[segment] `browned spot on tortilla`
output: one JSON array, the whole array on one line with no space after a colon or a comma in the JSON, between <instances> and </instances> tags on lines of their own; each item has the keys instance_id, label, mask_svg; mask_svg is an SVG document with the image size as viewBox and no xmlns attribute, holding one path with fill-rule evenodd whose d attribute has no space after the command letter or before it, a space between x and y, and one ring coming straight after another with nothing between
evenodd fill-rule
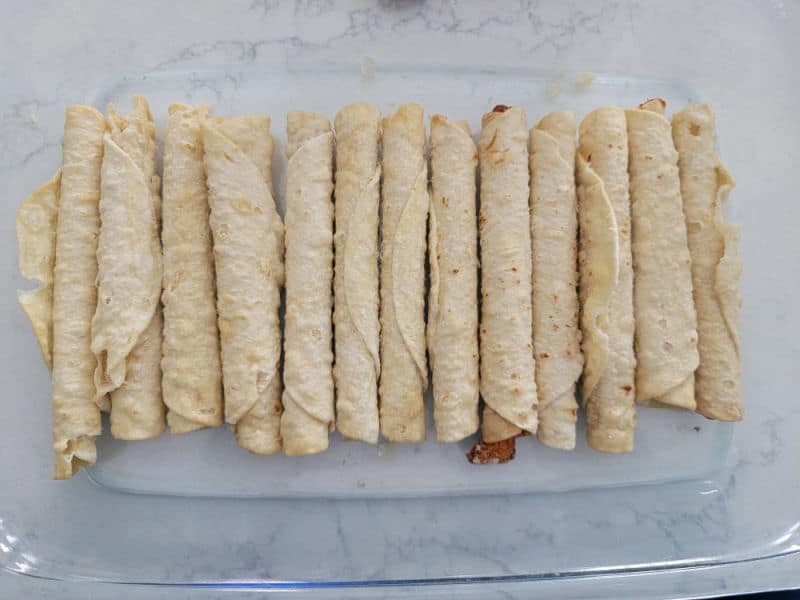
<instances>
[{"instance_id":1,"label":"browned spot on tortilla","mask_svg":"<svg viewBox=\"0 0 800 600\"><path fill-rule=\"evenodd\" d=\"M696 123L690 123L689 126L689 133L693 136L699 136L700 134L700 125Z\"/></svg>"},{"instance_id":2,"label":"browned spot on tortilla","mask_svg":"<svg viewBox=\"0 0 800 600\"><path fill-rule=\"evenodd\" d=\"M495 130L491 139L489 143L486 147L485 149L487 152L490 151L495 143L497 138L498 132L499 131Z\"/></svg>"},{"instance_id":3,"label":"browned spot on tortilla","mask_svg":"<svg viewBox=\"0 0 800 600\"><path fill-rule=\"evenodd\" d=\"M621 389L627 393L630 393L632 390L633 389L631 385L627 384L622 386L621 385Z\"/></svg>"},{"instance_id":4,"label":"browned spot on tortilla","mask_svg":"<svg viewBox=\"0 0 800 600\"><path fill-rule=\"evenodd\" d=\"M492 112L496 112L501 113L506 111L512 107L506 105L498 104L492 110Z\"/></svg>"}]
</instances>

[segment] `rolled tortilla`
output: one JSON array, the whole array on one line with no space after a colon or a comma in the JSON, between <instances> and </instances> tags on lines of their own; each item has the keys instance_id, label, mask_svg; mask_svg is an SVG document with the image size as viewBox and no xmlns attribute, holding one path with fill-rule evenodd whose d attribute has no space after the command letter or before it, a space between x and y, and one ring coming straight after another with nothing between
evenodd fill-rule
<instances>
[{"instance_id":1,"label":"rolled tortilla","mask_svg":"<svg viewBox=\"0 0 800 600\"><path fill-rule=\"evenodd\" d=\"M164 410L161 392L161 310L160 305L162 266L159 220L160 216L159 179L156 173L155 128L146 99L136 95L132 113L127 117L120 116L111 104L108 110L109 133L105 133L99 208L101 224L97 250L98 270L98 303L92 322L92 350L98 361L94 376L97 398L109 394L111 404L111 430L114 437L130 440L153 438L164 431Z\"/></svg>"},{"instance_id":2,"label":"rolled tortilla","mask_svg":"<svg viewBox=\"0 0 800 600\"><path fill-rule=\"evenodd\" d=\"M328 433L334 422L334 401L332 333L333 223L333 205L331 198L333 187L333 136L329 122L323 115L301 112L290 112L287 116L287 155L285 236L286 304L284 349L285 355L284 370L283 413L281 419L281 435L284 452L291 456L311 454L324 451L328 446Z\"/></svg>"},{"instance_id":3,"label":"rolled tortilla","mask_svg":"<svg viewBox=\"0 0 800 600\"><path fill-rule=\"evenodd\" d=\"M674 115L672 121L672 136L679 155L681 193L687 225L693 287L698 323L698 345L700 361L695 376L696 411L706 417L726 421L742 420L743 404L740 392L740 354L738 336L738 312L742 301L737 288L742 266L738 251L739 229L727 221L722 208L735 182L721 162L714 148L716 134L714 112L708 104L691 105Z\"/></svg>"},{"instance_id":4,"label":"rolled tortilla","mask_svg":"<svg viewBox=\"0 0 800 600\"><path fill-rule=\"evenodd\" d=\"M636 401L643 405L667 406L695 410L694 372L698 365L696 316L692 293L691 271L685 221L682 206L677 153L672 142L670 123L663 115L665 104L660 98L643 103L639 108L626 111L628 140L632 230L633 238L635 342L636 360Z\"/></svg>"},{"instance_id":5,"label":"rolled tortilla","mask_svg":"<svg viewBox=\"0 0 800 600\"><path fill-rule=\"evenodd\" d=\"M222 376L216 306L214 266L203 153L202 124L209 115L208 107L201 105L172 104L169 108L169 116L164 141L163 196L163 219L162 234L164 265L162 300L164 317L162 369L162 384L164 401L168 409L167 419L171 432L177 434L223 424Z\"/></svg>"},{"instance_id":6,"label":"rolled tortilla","mask_svg":"<svg viewBox=\"0 0 800 600\"><path fill-rule=\"evenodd\" d=\"M513 437L524 431L535 433L537 428L537 393L534 372L535 367L532 340L531 276L532 266L529 205L528 134L524 111L519 107L508 108L499 106L483 116L479 147L481 181L480 186L481 205L479 223L480 234L482 311L480 330L480 388L485 404L482 429L482 442L492 443Z\"/></svg>"},{"instance_id":7,"label":"rolled tortilla","mask_svg":"<svg viewBox=\"0 0 800 600\"><path fill-rule=\"evenodd\" d=\"M476 185L477 149L466 121L452 122L440 115L434 115L430 125L430 154L432 181L429 239L430 282L427 335L432 374L435 428L439 442L456 442L475 433L479 426L478 403L479 399L478 322L477 297L478 275L476 203Z\"/></svg>"},{"instance_id":8,"label":"rolled tortilla","mask_svg":"<svg viewBox=\"0 0 800 600\"><path fill-rule=\"evenodd\" d=\"M91 322L96 308L97 243L99 224L100 173L103 156L103 137L106 130L106 120L99 112L89 106L75 105L67 109L63 142L63 161L57 225L53 294L53 366L52 370L55 479L68 479L82 466L90 466L96 462L95 437L101 433L100 405L96 401L93 375L96 360L91 350Z\"/></svg>"},{"instance_id":9,"label":"rolled tortilla","mask_svg":"<svg viewBox=\"0 0 800 600\"><path fill-rule=\"evenodd\" d=\"M379 428L377 383L380 372L379 343L378 259L377 248L380 167L378 163L378 144L380 137L380 112L374 106L366 104L351 104L340 110L335 119L336 144L335 219L336 224L335 243L334 309L336 410L337 428L345 438L377 443Z\"/></svg>"},{"instance_id":10,"label":"rolled tortilla","mask_svg":"<svg viewBox=\"0 0 800 600\"><path fill-rule=\"evenodd\" d=\"M627 170L628 144L624 110L614 107L606 107L593 111L581 123L577 164L580 240L579 258L582 342L585 364L582 394L587 417L587 442L595 450L613 453L630 452L633 448L636 417L634 401L634 383L635 361L633 346L634 331L633 280L630 234L630 207Z\"/></svg>"},{"instance_id":11,"label":"rolled tortilla","mask_svg":"<svg viewBox=\"0 0 800 600\"><path fill-rule=\"evenodd\" d=\"M398 442L420 442L425 440L425 415L423 394L427 387L427 371L424 316L426 231L429 202L427 179L427 165L424 154L425 132L422 107L415 104L404 104L393 115L383 120L383 159L382 209L380 345L382 370L380 377L379 397L381 434L388 440Z\"/></svg>"},{"instance_id":12,"label":"rolled tortilla","mask_svg":"<svg viewBox=\"0 0 800 600\"><path fill-rule=\"evenodd\" d=\"M56 231L61 178L60 168L51 180L33 192L22 204L17 211L16 222L20 273L25 277L38 282L38 287L32 290L18 291L18 300L31 324L48 368L52 370L53 325L52 321L53 287L56 242Z\"/></svg>"},{"instance_id":13,"label":"rolled tortilla","mask_svg":"<svg viewBox=\"0 0 800 600\"><path fill-rule=\"evenodd\" d=\"M283 224L276 210L272 192L271 163L274 144L269 132L269 116L253 115L226 119L207 119L203 124L204 159L209 192L210 223L214 244L218 318L225 399L225 419L234 425L238 445L255 453L270 454L280 450L281 387L280 372L281 333L279 320L280 290L284 280L283 255Z\"/></svg>"},{"instance_id":14,"label":"rolled tortilla","mask_svg":"<svg viewBox=\"0 0 800 600\"><path fill-rule=\"evenodd\" d=\"M575 448L577 404L575 397L576 383L582 372L583 358L580 348L579 309L577 286L577 204L574 172L576 123L574 112L565 111L548 114L530 132L530 161L531 183L530 198L533 269L532 300L534 354L536 363L536 380L539 399L538 413L539 423L537 435L542 443L553 448L570 449Z\"/></svg>"}]
</instances>

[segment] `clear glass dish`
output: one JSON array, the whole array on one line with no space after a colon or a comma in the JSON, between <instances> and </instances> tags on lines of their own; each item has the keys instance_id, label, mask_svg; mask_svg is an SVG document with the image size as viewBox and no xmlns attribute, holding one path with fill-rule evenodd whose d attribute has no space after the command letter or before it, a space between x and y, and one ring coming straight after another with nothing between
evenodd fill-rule
<instances>
[{"instance_id":1,"label":"clear glass dish","mask_svg":"<svg viewBox=\"0 0 800 600\"><path fill-rule=\"evenodd\" d=\"M96 50L78 48L73 59L60 58L42 69L62 82L34 107L38 147L29 127L12 125L27 120L27 105L1 127L9 151L0 168L9 185L0 220L4 227L2 268L9 286L0 301L6 334L0 342L4 399L0 416L0 567L14 572L67 580L309 590L353 586L568 581L746 562L800 551L800 512L797 508L800 416L792 376L798 356L798 315L791 308L800 288L795 233L800 210L789 194L793 120L789 97L799 89L783 58L798 44L787 36L787 10L777 3L730 14L720 2L699 9L681 5L645 11L635 5L570 7L547 2L531 7L426 6L403 3L344 10L322 4L260 4L221 15L211 4L198 3L193 36L172 12L141 36L114 23L98 38ZM428 113L467 119L477 132L481 114L498 103L524 106L531 126L550 110L569 108L581 115L602 104L632 106L649 97L665 97L670 112L690 102L710 101L717 110L721 155L738 181L728 212L743 225L742 336L746 421L733 426L670 410L640 409L635 453L613 457L592 452L581 439L574 453L549 450L530 438L519 440L517 458L507 465L478 468L463 458L470 444L426 444L369 446L334 438L330 452L312 458L258 457L240 450L225 428L137 443L115 442L107 433L98 441L99 464L68 482L51 481L49 382L46 369L12 290L29 285L16 274L13 222L17 203L58 165L62 110L68 101L86 101L102 109L110 101L126 109L134 92L147 95L161 130L169 101L207 102L217 115L269 112L277 145L274 172L279 199L283 191L286 111L301 108L333 116L347 102L367 99L387 113L406 100L420 102ZM126 63L118 50L120 38L147 46ZM53 34L53 47L70 44L47 20L37 35ZM96 22L87 16L74 25L87 36ZM144 15L125 14L135 24L159 3L145 3ZM708 41L714 34L729 41L725 51ZM18 18L35 20L35 8Z\"/></svg>"}]
</instances>

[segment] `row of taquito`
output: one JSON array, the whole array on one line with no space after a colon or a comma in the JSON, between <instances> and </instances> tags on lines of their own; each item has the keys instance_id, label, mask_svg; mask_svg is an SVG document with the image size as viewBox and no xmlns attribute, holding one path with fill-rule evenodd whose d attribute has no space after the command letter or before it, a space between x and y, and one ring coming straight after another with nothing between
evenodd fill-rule
<instances>
[{"instance_id":1,"label":"row of taquito","mask_svg":"<svg viewBox=\"0 0 800 600\"><path fill-rule=\"evenodd\" d=\"M634 445L635 404L684 408L723 421L741 420L743 411L739 390L738 281L742 266L738 254L738 229L726 222L722 207L734 182L714 151L715 133L713 113L708 105L689 106L675 115L671 124L664 116L665 103L657 98L628 111L610 106L591 112L579 126L577 150L574 115L556 112L544 118L530 133L530 241L524 226L527 146L524 113L499 107L485 117L481 140L481 254L483 309L481 324L481 391L485 402L482 441L469 456L476 462L497 462L513 457L513 437L535 430L537 407L521 403L536 401L537 389L519 370L531 371L529 346L533 344L538 399L538 437L549 446L571 449L575 442L575 384L583 370L581 395L587 418L587 443L604 452L630 452ZM511 340L511 328L490 330L500 307L506 308L505 320L523 324L516 332L527 331L528 315L532 315L532 340ZM497 399L488 373L505 377L506 390ZM527 279L514 277L533 264L532 291L524 289ZM498 369L490 352L499 350L507 370ZM506 360L512 355L502 340L513 345L519 362ZM499 222L502 239L492 230ZM503 120L504 128L486 126ZM496 168L505 186L498 186ZM495 264L496 257L504 257L505 264ZM531 262L526 254L531 243Z\"/></svg>"},{"instance_id":2,"label":"row of taquito","mask_svg":"<svg viewBox=\"0 0 800 600\"><path fill-rule=\"evenodd\" d=\"M56 477L70 477L78 466L95 462L94 437L100 433L100 409L110 410L113 436L140 440L162 433L165 420L176 434L229 421L241 446L258 453L308 454L325 450L334 422L344 437L375 443L380 433L390 441L423 441L425 434L426 345L433 375L434 419L439 441L457 441L477 431L479 391L484 400L482 441L491 443L538 431L542 443L559 448L575 447L576 384L582 373L590 446L615 453L632 449L636 401L693 408L713 418L739 419L735 232L722 218L721 205L732 183L715 155L713 115L707 106L690 107L673 118L672 136L659 102L635 110L599 109L583 120L576 163L574 114L565 112L549 114L528 134L522 109L500 107L485 115L477 151L467 124L433 116L430 137L430 190L422 108L407 104L381 123L379 110L365 103L346 106L335 118L335 237L333 191L334 134L324 116L301 112L289 113L285 232L272 195L271 166L273 147L267 116L212 119L206 106L171 105L164 146L163 189L155 172L155 130L146 100L137 96L129 118L78 106L67 110L62 171L23 203L18 220L22 272L43 285L19 296L52 367ZM427 329L424 312L426 245L430 268ZM283 282L287 291L283 340L278 313ZM478 343L478 265L481 269L480 378ZM476 168L480 162L480 219L476 219Z\"/></svg>"}]
</instances>

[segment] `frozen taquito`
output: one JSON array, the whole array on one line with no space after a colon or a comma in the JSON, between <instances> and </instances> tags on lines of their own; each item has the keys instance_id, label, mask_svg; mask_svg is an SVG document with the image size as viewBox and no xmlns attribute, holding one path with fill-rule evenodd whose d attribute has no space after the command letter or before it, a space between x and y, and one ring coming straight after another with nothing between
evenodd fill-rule
<instances>
[{"instance_id":1,"label":"frozen taquito","mask_svg":"<svg viewBox=\"0 0 800 600\"><path fill-rule=\"evenodd\" d=\"M538 440L552 448L571 449L575 447L577 404L575 397L576 384L582 372L583 364L580 342L577 259L577 204L574 172L576 123L574 112L564 111L548 114L530 132L530 200L533 271L532 288L533 339L538 397Z\"/></svg>"},{"instance_id":2,"label":"frozen taquito","mask_svg":"<svg viewBox=\"0 0 800 600\"><path fill-rule=\"evenodd\" d=\"M629 175L631 204L636 366L636 400L639 404L694 409L694 373L699 361L697 346L696 316L692 293L690 259L681 196L677 154L672 140L670 122L663 116L665 105L662 99L654 99L626 112L629 153Z\"/></svg>"},{"instance_id":3,"label":"frozen taquito","mask_svg":"<svg viewBox=\"0 0 800 600\"><path fill-rule=\"evenodd\" d=\"M377 384L380 372L379 341L378 224L380 168L378 161L378 145L380 137L380 112L372 105L359 103L346 106L336 115L335 236L334 314L335 350L334 376L336 391L336 427L345 438L377 443L379 431Z\"/></svg>"},{"instance_id":4,"label":"frozen taquito","mask_svg":"<svg viewBox=\"0 0 800 600\"><path fill-rule=\"evenodd\" d=\"M455 442L475 433L479 426L479 412L478 308L477 304L478 278L476 199L476 185L477 149L466 121L453 122L440 115L434 115L430 123L431 203L429 218L429 252L430 280L427 333L428 351L431 364L434 407L433 414L438 441Z\"/></svg>"},{"instance_id":5,"label":"frozen taquito","mask_svg":"<svg viewBox=\"0 0 800 600\"><path fill-rule=\"evenodd\" d=\"M285 238L286 303L284 342L283 399L283 413L281 419L281 435L284 452L291 456L319 453L328 447L328 434L334 423L334 388L332 370L333 354L332 345L333 207L331 199L333 188L333 136L329 121L322 115L304 112L290 112L287 116L287 156Z\"/></svg>"},{"instance_id":6,"label":"frozen taquito","mask_svg":"<svg viewBox=\"0 0 800 600\"><path fill-rule=\"evenodd\" d=\"M60 168L51 180L40 187L24 200L16 214L16 230L18 243L19 269L23 277L36 281L39 285L33 290L18 291L18 300L30 322L48 368L52 370L53 325L52 321L53 287L57 220L61 178Z\"/></svg>"},{"instance_id":7,"label":"frozen taquito","mask_svg":"<svg viewBox=\"0 0 800 600\"><path fill-rule=\"evenodd\" d=\"M97 361L91 349L91 322L95 312L97 295L97 242L100 225L99 218L100 178L103 155L103 138L108 124L102 114L89 106L75 105L67 109L62 145L63 157L56 235L56 255L54 271L52 319L53 334L52 367L55 479L68 479L82 466L90 466L96 462L95 437L101 433L100 403L96 401L94 372Z\"/></svg>"},{"instance_id":8,"label":"frozen taquito","mask_svg":"<svg viewBox=\"0 0 800 600\"><path fill-rule=\"evenodd\" d=\"M735 182L722 164L714 148L716 134L714 113L709 105L701 104L690 106L672 116L672 136L677 149L683 207L687 225L694 297L697 313L700 363L695 375L696 411L706 417L726 421L742 420L743 405L740 393L740 356L738 334L738 316L741 300L738 290L738 282L741 272L741 260L738 254L739 228L727 222L723 207Z\"/></svg>"},{"instance_id":9,"label":"frozen taquito","mask_svg":"<svg viewBox=\"0 0 800 600\"><path fill-rule=\"evenodd\" d=\"M97 306L92 322L91 348L98 361L94 376L97 397L108 395L111 404L110 419L112 436L129 440L153 438L163 432L165 424L160 371L162 322L160 301L162 273L162 259L159 220L160 216L160 180L156 172L155 128L147 101L138 95L133 101L133 110L127 118L117 113L113 105L108 108L109 131L105 134L99 209L101 223L97 250L98 272Z\"/></svg>"},{"instance_id":10,"label":"frozen taquito","mask_svg":"<svg viewBox=\"0 0 800 600\"><path fill-rule=\"evenodd\" d=\"M587 443L596 450L613 453L630 452L633 448L636 417L634 386L635 366L634 343L633 279L630 232L630 206L627 167L628 161L628 143L624 110L614 107L604 107L591 112L580 124L576 172L578 200L579 236L579 261L582 345L585 361L582 389L582 398L587 418Z\"/></svg>"},{"instance_id":11,"label":"frozen taquito","mask_svg":"<svg viewBox=\"0 0 800 600\"><path fill-rule=\"evenodd\" d=\"M204 158L209 194L211 232L213 236L219 325L226 422L233 424L238 445L255 453L270 454L280 450L281 390L280 366L281 334L279 319L280 291L284 278L283 255L283 225L275 206L272 191L271 167L274 144L269 132L270 120L265 114L240 117L207 119L203 124Z\"/></svg>"},{"instance_id":12,"label":"frozen taquito","mask_svg":"<svg viewBox=\"0 0 800 600\"><path fill-rule=\"evenodd\" d=\"M426 234L429 200L425 154L425 132L422 107L416 104L404 104L391 116L383 119L382 191L380 309L380 356L382 367L379 387L380 433L391 442L419 442L425 439L425 414L423 394L427 387L427 375L424 304L425 300L425 268Z\"/></svg>"},{"instance_id":13,"label":"frozen taquito","mask_svg":"<svg viewBox=\"0 0 800 600\"><path fill-rule=\"evenodd\" d=\"M167 422L172 433L178 434L222 424L223 414L222 377L216 307L214 265L203 152L202 124L209 115L208 107L201 105L171 104L164 141L162 200L163 287L162 296L164 322L161 365L163 398L167 409Z\"/></svg>"},{"instance_id":14,"label":"frozen taquito","mask_svg":"<svg viewBox=\"0 0 800 600\"><path fill-rule=\"evenodd\" d=\"M479 218L482 309L480 329L480 390L485 403L481 435L482 442L493 443L512 438L523 432L535 433L537 428L537 394L532 339L532 266L529 203L528 131L524 111L518 107L499 106L483 116L479 144L481 205Z\"/></svg>"}]
</instances>

